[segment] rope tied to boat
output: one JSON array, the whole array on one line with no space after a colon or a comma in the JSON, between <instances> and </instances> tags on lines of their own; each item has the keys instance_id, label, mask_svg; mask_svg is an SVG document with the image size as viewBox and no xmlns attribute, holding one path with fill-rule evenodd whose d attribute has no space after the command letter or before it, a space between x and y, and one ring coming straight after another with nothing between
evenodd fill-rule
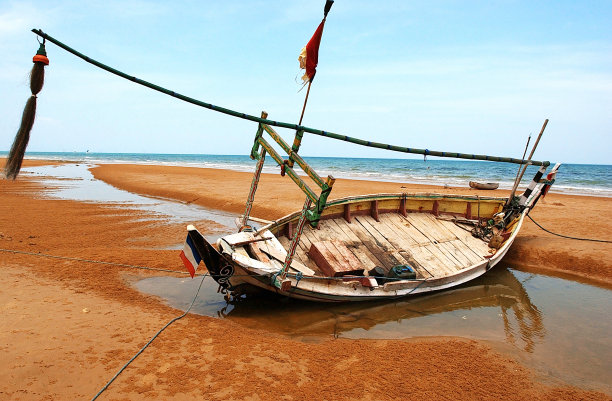
<instances>
[{"instance_id":1,"label":"rope tied to boat","mask_svg":"<svg viewBox=\"0 0 612 401\"><path fill-rule=\"evenodd\" d=\"M527 214L527 217L537 226L541 229L550 234L564 238L576 240L587 241L595 242L608 243L612 243L612 241L608 240L595 239L587 238L582 238L569 236L552 232L552 231L548 230L535 221L530 215L531 214Z\"/></svg>"},{"instance_id":2,"label":"rope tied to boat","mask_svg":"<svg viewBox=\"0 0 612 401\"><path fill-rule=\"evenodd\" d=\"M139 355L160 335L163 331L173 323L178 320L183 318L189 313L193 306L198 296L204 280L208 274L204 274L197 290L188 309L181 315L172 319L155 334L134 356L112 377L103 387L90 401L95 401L110 385Z\"/></svg>"}]
</instances>

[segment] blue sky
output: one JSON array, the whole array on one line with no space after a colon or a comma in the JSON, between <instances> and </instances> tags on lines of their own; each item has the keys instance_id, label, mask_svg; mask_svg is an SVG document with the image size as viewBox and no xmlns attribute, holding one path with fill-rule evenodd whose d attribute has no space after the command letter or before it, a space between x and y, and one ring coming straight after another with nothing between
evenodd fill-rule
<instances>
[{"instance_id":1,"label":"blue sky","mask_svg":"<svg viewBox=\"0 0 612 401\"><path fill-rule=\"evenodd\" d=\"M612 164L612 1L439 1L433 2L336 0L328 18L320 50L319 63L303 125L381 142L435 150L521 157L528 134L537 135L545 118L551 120L534 158L561 162ZM8 150L18 127L23 106L29 94L28 74L38 43L30 28L37 28L97 60L145 80L204 101L255 115L266 109L272 119L297 123L306 91L300 92L297 56L321 20L324 1L192 1L152 2L139 0L111 1L0 1L0 150ZM257 125L184 103L106 73L49 43L46 48L51 62L39 97L37 118L28 151L63 151L248 154ZM411 157L306 135L301 152L305 156ZM293 134L284 130L283 134L290 142Z\"/></svg>"}]
</instances>

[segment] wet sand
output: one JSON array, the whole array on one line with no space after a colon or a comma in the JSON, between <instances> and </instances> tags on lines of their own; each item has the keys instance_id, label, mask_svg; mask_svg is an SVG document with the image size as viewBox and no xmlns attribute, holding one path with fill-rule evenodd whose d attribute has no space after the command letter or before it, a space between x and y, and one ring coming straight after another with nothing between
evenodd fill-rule
<instances>
[{"instance_id":1,"label":"wet sand","mask_svg":"<svg viewBox=\"0 0 612 401\"><path fill-rule=\"evenodd\" d=\"M484 342L455 338L420 338L408 340L364 340L330 339L314 343L300 342L224 320L190 314L172 325L113 383L100 399L126 400L165 399L255 400L260 399L398 400L415 399L544 399L548 400L609 399L609 395L571 387L525 368L511 356L495 351ZM0 399L25 400L91 398L164 324L181 313L137 291L127 283L139 278L169 274L1 251L0 262L4 285L0 287L0 305L2 312L0 386ZM98 204L41 198L44 188L26 176L14 181L0 180L0 249L84 258L178 270L183 270L176 251L160 249L183 241L184 227L157 219L143 220L144 213ZM93 173L111 184L141 193L168 197L239 213L250 184L250 174L213 170L104 165ZM256 198L255 217L274 218L300 207L304 197L297 190L284 195L287 178L264 177ZM542 224L574 224L571 233L581 236L578 214L567 211L582 198L553 196L547 199L539 218ZM398 192L400 184L355 183L340 181L333 195L342 196L357 188L371 192ZM610 248L594 249L600 256L601 271L582 270L581 275L604 283L610 272ZM606 199L588 198L584 214L607 212ZM529 251L532 240L550 241L528 225L522 249ZM601 223L601 237L610 237L610 227Z\"/></svg>"}]
</instances>

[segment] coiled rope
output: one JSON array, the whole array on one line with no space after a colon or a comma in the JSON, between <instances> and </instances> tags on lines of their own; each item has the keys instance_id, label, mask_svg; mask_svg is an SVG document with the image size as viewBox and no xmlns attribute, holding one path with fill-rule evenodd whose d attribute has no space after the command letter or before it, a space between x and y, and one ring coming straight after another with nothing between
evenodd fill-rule
<instances>
[{"instance_id":1,"label":"coiled rope","mask_svg":"<svg viewBox=\"0 0 612 401\"><path fill-rule=\"evenodd\" d=\"M193 306L199 294L202 285L205 278L208 274L203 274L202 278L197 291L188 309L181 315L171 320L154 335L134 356L113 376L106 384L91 400L92 401L96 400L110 385L129 365L133 361L171 324L187 315Z\"/></svg>"},{"instance_id":2,"label":"coiled rope","mask_svg":"<svg viewBox=\"0 0 612 401\"><path fill-rule=\"evenodd\" d=\"M612 243L612 241L608 240L593 239L587 238L581 238L569 236L564 235L552 232L548 230L535 221L528 213L527 217L535 224L540 228L546 232L550 234L564 238L576 240L588 241L597 242L608 243Z\"/></svg>"}]
</instances>

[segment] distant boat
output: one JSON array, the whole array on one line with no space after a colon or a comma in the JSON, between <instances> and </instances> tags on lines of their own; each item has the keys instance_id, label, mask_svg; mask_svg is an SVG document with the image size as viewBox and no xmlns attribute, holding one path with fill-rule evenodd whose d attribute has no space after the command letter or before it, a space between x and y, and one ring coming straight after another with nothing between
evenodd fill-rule
<instances>
[{"instance_id":1,"label":"distant boat","mask_svg":"<svg viewBox=\"0 0 612 401\"><path fill-rule=\"evenodd\" d=\"M498 188L499 187L499 183L483 183L472 181L470 181L469 184L470 187L475 189L488 190L494 190Z\"/></svg>"}]
</instances>

